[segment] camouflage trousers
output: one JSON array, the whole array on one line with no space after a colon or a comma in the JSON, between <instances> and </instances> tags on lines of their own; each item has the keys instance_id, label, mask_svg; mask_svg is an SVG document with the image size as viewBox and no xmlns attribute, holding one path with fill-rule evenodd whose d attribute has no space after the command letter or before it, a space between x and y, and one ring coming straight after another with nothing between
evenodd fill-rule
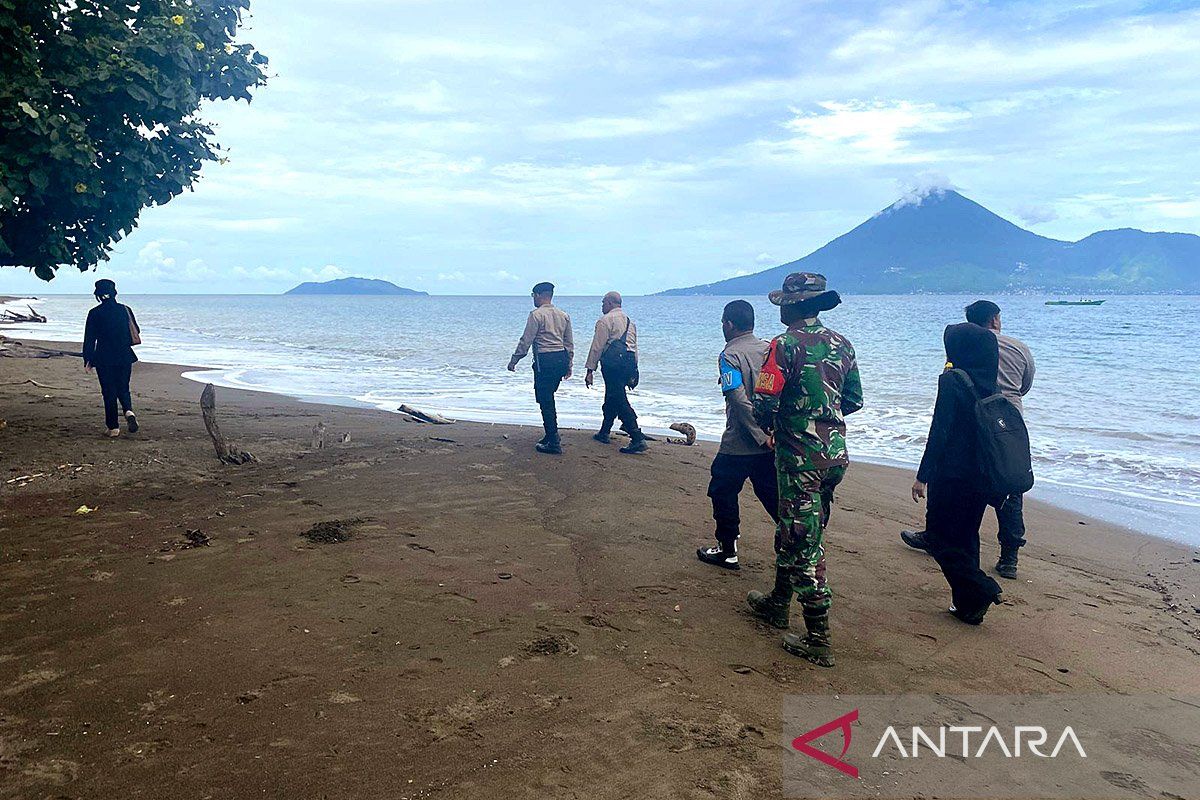
<instances>
[{"instance_id":1,"label":"camouflage trousers","mask_svg":"<svg viewBox=\"0 0 1200 800\"><path fill-rule=\"evenodd\" d=\"M846 467L840 466L823 469L795 470L780 462L778 472L779 496L779 521L776 534L777 585L781 582L790 589L808 615L826 613L830 606L831 593L826 582L823 540L824 529L829 520L834 490L844 477Z\"/></svg>"}]
</instances>

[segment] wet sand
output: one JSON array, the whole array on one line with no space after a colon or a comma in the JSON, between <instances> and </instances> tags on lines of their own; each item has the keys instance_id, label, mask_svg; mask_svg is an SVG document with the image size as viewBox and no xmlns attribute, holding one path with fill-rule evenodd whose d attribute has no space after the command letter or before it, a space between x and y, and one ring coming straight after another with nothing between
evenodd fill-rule
<instances>
[{"instance_id":1,"label":"wet sand","mask_svg":"<svg viewBox=\"0 0 1200 800\"><path fill-rule=\"evenodd\" d=\"M934 561L901 545L896 532L921 521L904 471L855 463L838 497L827 545L838 667L821 670L781 651L778 632L757 624L743 611L745 591L770 585L772 532L767 516L745 495L741 573L720 571L696 562L693 550L711 537L706 475L714 447L657 445L646 457L628 457L590 441L589 432L567 431L564 457L537 456L535 429L486 424L421 425L384 412L307 404L273 395L218 389L220 425L261 461L238 467L218 464L199 414L200 385L181 379L179 366L138 364L133 379L142 433L108 441L94 377L73 358L0 358L0 594L0 798L157 798L780 797L783 699L791 693L1200 693L1200 585L1195 551L1034 502L1027 503L1029 538L1018 581L1002 581L1008 600L975 629L947 615L948 591ZM311 450L311 428L322 420L330 432L327 448ZM996 557L993 517L983 535L988 567ZM348 536L302 536L318 524Z\"/></svg>"}]
</instances>

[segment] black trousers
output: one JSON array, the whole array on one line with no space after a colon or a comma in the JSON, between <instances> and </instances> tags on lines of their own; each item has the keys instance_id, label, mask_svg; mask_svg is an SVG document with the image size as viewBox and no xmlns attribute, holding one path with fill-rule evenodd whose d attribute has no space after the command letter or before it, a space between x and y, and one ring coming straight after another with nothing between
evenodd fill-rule
<instances>
[{"instance_id":1,"label":"black trousers","mask_svg":"<svg viewBox=\"0 0 1200 800\"><path fill-rule=\"evenodd\" d=\"M1017 494L1009 497L1001 507L996 509L996 514L998 525L998 540L1003 549L1018 549L1026 544L1023 514L1023 495Z\"/></svg>"},{"instance_id":2,"label":"black trousers","mask_svg":"<svg viewBox=\"0 0 1200 800\"><path fill-rule=\"evenodd\" d=\"M96 364L95 368L101 389L105 410L106 427L111 430L118 428L118 401L123 412L133 410L130 392L131 364L106 366Z\"/></svg>"},{"instance_id":3,"label":"black trousers","mask_svg":"<svg viewBox=\"0 0 1200 800\"><path fill-rule=\"evenodd\" d=\"M962 612L970 613L991 604L1001 592L999 584L979 567L980 544L979 530L987 504L986 496L977 492L971 484L957 481L940 481L929 483L926 511L927 537L929 549L941 568L951 588L954 605Z\"/></svg>"},{"instance_id":4,"label":"black trousers","mask_svg":"<svg viewBox=\"0 0 1200 800\"><path fill-rule=\"evenodd\" d=\"M601 369L605 385L604 400L602 406L603 421L601 430L606 432L610 431L615 420L619 418L625 431L634 439L638 439L641 435L637 420L637 415L629 401L627 393L628 385L626 376L610 376Z\"/></svg>"},{"instance_id":5,"label":"black trousers","mask_svg":"<svg viewBox=\"0 0 1200 800\"><path fill-rule=\"evenodd\" d=\"M724 550L731 550L740 534L739 495L747 479L751 482L754 493L774 522L778 524L778 483L774 452L765 452L760 454L746 455L733 455L718 453L711 465L708 495L712 502L714 520L716 524L715 538Z\"/></svg>"},{"instance_id":6,"label":"black trousers","mask_svg":"<svg viewBox=\"0 0 1200 800\"><path fill-rule=\"evenodd\" d=\"M997 538L1002 548L1016 550L1026 544L1025 534L1026 530L1023 518L1023 495L1011 495L1002 506L996 509L996 516L998 524L998 531ZM928 516L925 526L928 530Z\"/></svg>"},{"instance_id":7,"label":"black trousers","mask_svg":"<svg viewBox=\"0 0 1200 800\"><path fill-rule=\"evenodd\" d=\"M534 385L535 399L540 408L547 439L557 440L559 436L555 395L570 367L570 359L566 350L534 353Z\"/></svg>"}]
</instances>

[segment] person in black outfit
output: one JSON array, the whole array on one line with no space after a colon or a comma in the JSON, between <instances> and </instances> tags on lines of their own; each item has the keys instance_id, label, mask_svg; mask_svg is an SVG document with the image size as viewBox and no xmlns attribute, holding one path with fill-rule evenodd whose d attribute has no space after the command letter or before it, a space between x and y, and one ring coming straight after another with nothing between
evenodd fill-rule
<instances>
[{"instance_id":1,"label":"person in black outfit","mask_svg":"<svg viewBox=\"0 0 1200 800\"><path fill-rule=\"evenodd\" d=\"M980 624L992 604L1000 602L1001 589L996 581L979 568L979 529L989 498L984 492L982 471L977 452L974 410L975 394L954 371L961 370L970 377L982 397L996 393L998 358L998 341L991 331L970 323L962 323L945 328L944 339L948 368L939 378L936 402L926 446L912 491L914 502L927 496L926 521L929 550L939 564L951 588L953 603L950 610L958 619L971 624Z\"/></svg>"},{"instance_id":2,"label":"person in black outfit","mask_svg":"<svg viewBox=\"0 0 1200 800\"><path fill-rule=\"evenodd\" d=\"M85 326L83 356L85 368L90 371L95 368L104 401L106 425L110 437L120 436L118 420L118 402L122 410L130 433L138 432L138 424L133 410L129 386L132 364L138 360L132 348L134 332L141 333L132 310L116 301L117 290L113 281L103 278L96 282L94 292L99 304L89 311Z\"/></svg>"}]
</instances>

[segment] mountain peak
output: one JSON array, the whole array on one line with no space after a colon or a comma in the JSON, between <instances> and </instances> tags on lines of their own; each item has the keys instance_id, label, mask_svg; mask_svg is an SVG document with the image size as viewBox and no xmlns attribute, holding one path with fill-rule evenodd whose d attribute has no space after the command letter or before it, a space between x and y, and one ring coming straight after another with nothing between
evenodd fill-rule
<instances>
[{"instance_id":1,"label":"mountain peak","mask_svg":"<svg viewBox=\"0 0 1200 800\"><path fill-rule=\"evenodd\" d=\"M944 183L911 191L858 226L801 259L761 272L692 288L672 290L665 294L756 295L777 288L789 272L810 271L825 274L833 287L849 293L992 292L1031 289L1095 291L1175 291L1200 289L1200 236L1124 230L1094 234L1075 243L1043 237L1008 221Z\"/></svg>"}]
</instances>

